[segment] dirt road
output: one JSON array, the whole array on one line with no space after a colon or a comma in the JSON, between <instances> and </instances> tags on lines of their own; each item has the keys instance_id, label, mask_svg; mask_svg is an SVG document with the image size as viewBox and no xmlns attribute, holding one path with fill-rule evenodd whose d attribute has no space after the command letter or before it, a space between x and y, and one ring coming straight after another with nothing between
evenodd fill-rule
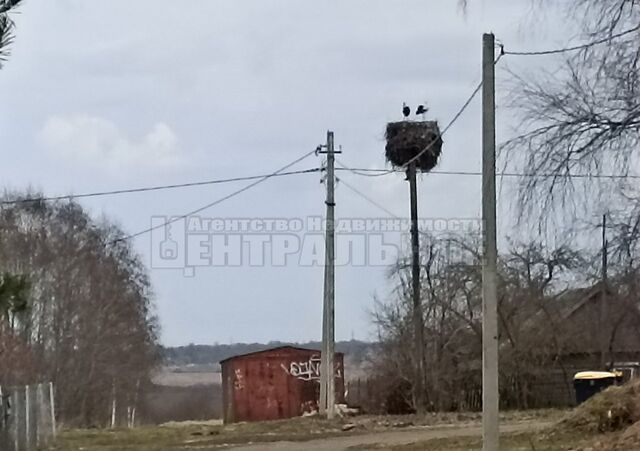
<instances>
[{"instance_id":1,"label":"dirt road","mask_svg":"<svg viewBox=\"0 0 640 451\"><path fill-rule=\"evenodd\" d=\"M401 445L433 439L460 437L480 436L482 432L481 425L475 423L465 426L458 425L429 427L418 427L395 431L319 439L303 442L287 442L259 443L248 445L242 445L232 448L233 451L298 451L302 450L309 451L344 451L353 446L359 446L358 451L363 451L367 445L372 445L373 450L377 444L392 445ZM527 421L518 423L506 424L501 427L501 433L514 433L530 431L544 428L550 426L552 422Z\"/></svg>"}]
</instances>

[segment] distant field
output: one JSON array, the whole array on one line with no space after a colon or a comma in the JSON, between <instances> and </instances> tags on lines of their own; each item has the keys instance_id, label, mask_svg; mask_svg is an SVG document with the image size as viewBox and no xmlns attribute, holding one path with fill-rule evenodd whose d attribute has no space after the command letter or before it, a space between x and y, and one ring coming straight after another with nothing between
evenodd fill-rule
<instances>
[{"instance_id":1,"label":"distant field","mask_svg":"<svg viewBox=\"0 0 640 451\"><path fill-rule=\"evenodd\" d=\"M181 367L164 367L155 374L152 378L153 383L157 385L179 387L187 387L199 385L221 385L221 373L210 368L207 370L201 367L191 369L187 366Z\"/></svg>"},{"instance_id":2,"label":"distant field","mask_svg":"<svg viewBox=\"0 0 640 451\"><path fill-rule=\"evenodd\" d=\"M159 369L152 379L153 385L145 395L141 418L144 424L158 424L172 421L209 420L221 417L222 405L221 374L217 365L183 365L179 366L167 366Z\"/></svg>"},{"instance_id":3,"label":"distant field","mask_svg":"<svg viewBox=\"0 0 640 451\"><path fill-rule=\"evenodd\" d=\"M221 377L220 366L216 364L212 365L206 365L190 364L188 365L174 365L162 367L152 378L152 382L156 385L178 387L188 387L200 385L221 385ZM345 359L345 376L347 381L354 380L359 378L366 379L367 375L367 368L360 362L355 362L347 356Z\"/></svg>"}]
</instances>

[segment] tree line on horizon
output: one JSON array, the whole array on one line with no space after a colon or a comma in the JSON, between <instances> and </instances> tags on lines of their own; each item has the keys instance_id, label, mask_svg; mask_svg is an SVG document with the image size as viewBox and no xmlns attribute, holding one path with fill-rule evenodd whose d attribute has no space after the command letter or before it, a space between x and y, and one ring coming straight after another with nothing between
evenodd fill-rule
<instances>
[{"instance_id":1,"label":"tree line on horizon","mask_svg":"<svg viewBox=\"0 0 640 451\"><path fill-rule=\"evenodd\" d=\"M321 342L315 341L300 343L276 341L271 341L267 343L250 343L216 344L211 345L203 344L191 344L184 346L160 346L160 352L163 364L169 366L194 365L214 365L225 359L235 356L269 349L282 346L293 346L321 350ZM336 341L336 352L342 352L356 363L366 360L368 353L375 347L374 343L357 340Z\"/></svg>"}]
</instances>

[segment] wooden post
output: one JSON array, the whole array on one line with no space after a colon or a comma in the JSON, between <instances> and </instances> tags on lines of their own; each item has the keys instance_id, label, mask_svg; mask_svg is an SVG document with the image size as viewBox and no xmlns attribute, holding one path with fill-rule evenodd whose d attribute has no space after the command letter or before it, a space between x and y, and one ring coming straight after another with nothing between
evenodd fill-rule
<instances>
[{"instance_id":1,"label":"wooden post","mask_svg":"<svg viewBox=\"0 0 640 451\"><path fill-rule=\"evenodd\" d=\"M51 419L52 435L54 439L55 439L57 431L56 430L55 406L54 390L54 386L52 381L49 385L50 408Z\"/></svg>"},{"instance_id":2,"label":"wooden post","mask_svg":"<svg viewBox=\"0 0 640 451\"><path fill-rule=\"evenodd\" d=\"M28 384L25 388L25 447L28 451L31 447L31 443L30 436L31 438L30 422L31 418L30 411L30 387Z\"/></svg>"},{"instance_id":3,"label":"wooden post","mask_svg":"<svg viewBox=\"0 0 640 451\"><path fill-rule=\"evenodd\" d=\"M12 405L13 414L14 430L14 451L20 451L20 436L21 430L20 423L21 419L25 416L20 414L20 410L21 405L20 398L20 390L16 388L13 391L12 396L13 400Z\"/></svg>"},{"instance_id":4,"label":"wooden post","mask_svg":"<svg viewBox=\"0 0 640 451\"><path fill-rule=\"evenodd\" d=\"M41 390L43 384L37 384L35 387L36 390L35 395L35 419L34 423L35 433L36 448L41 450L43 443L44 438L42 435L42 408L43 400Z\"/></svg>"},{"instance_id":5,"label":"wooden post","mask_svg":"<svg viewBox=\"0 0 640 451\"><path fill-rule=\"evenodd\" d=\"M0 384L0 449L5 449L8 445L8 412L4 409L6 409L6 405L2 388Z\"/></svg>"},{"instance_id":6,"label":"wooden post","mask_svg":"<svg viewBox=\"0 0 640 451\"><path fill-rule=\"evenodd\" d=\"M417 186L416 161L410 163L407 169L407 177L409 181L410 193L411 228L412 266L412 291L413 321L414 355L415 363L414 394L416 406L416 410L420 413L426 412L426 365L424 335L423 316L421 297L419 232L418 226Z\"/></svg>"},{"instance_id":7,"label":"wooden post","mask_svg":"<svg viewBox=\"0 0 640 451\"><path fill-rule=\"evenodd\" d=\"M116 420L116 413L117 409L116 398L116 392L115 379L112 384L112 397L111 410L110 427L111 429L115 428Z\"/></svg>"},{"instance_id":8,"label":"wooden post","mask_svg":"<svg viewBox=\"0 0 640 451\"><path fill-rule=\"evenodd\" d=\"M600 365L602 370L609 370L609 361L611 358L608 354L609 349L610 325L607 298L607 288L608 282L607 277L608 255L608 245L606 237L606 214L603 214L602 231L602 272L600 310L600 334L601 348Z\"/></svg>"},{"instance_id":9,"label":"wooden post","mask_svg":"<svg viewBox=\"0 0 640 451\"><path fill-rule=\"evenodd\" d=\"M497 256L495 154L495 65L494 61L495 39L494 34L483 34L483 111L482 138L483 150L482 201L483 233L483 287L483 390L482 394L483 414L483 451L499 451L499 392L498 369L498 323L497 300Z\"/></svg>"}]
</instances>

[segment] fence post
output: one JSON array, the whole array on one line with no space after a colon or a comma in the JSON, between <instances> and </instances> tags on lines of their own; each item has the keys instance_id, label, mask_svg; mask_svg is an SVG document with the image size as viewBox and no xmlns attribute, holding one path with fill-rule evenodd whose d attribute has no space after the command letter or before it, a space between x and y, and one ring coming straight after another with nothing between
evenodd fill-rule
<instances>
[{"instance_id":1,"label":"fence post","mask_svg":"<svg viewBox=\"0 0 640 451\"><path fill-rule=\"evenodd\" d=\"M42 420L41 413L41 405L42 401L41 392L41 384L37 384L35 387L36 390L35 395L35 413L34 411L35 420L34 424L35 430L35 440L37 449L41 449L42 444L41 431L41 424Z\"/></svg>"},{"instance_id":2,"label":"fence post","mask_svg":"<svg viewBox=\"0 0 640 451\"><path fill-rule=\"evenodd\" d=\"M5 411L6 407L2 386L0 386L0 416L1 414L0 423L0 449L8 449L8 432L7 428L8 424L7 420L8 418L8 412Z\"/></svg>"},{"instance_id":3,"label":"fence post","mask_svg":"<svg viewBox=\"0 0 640 451\"><path fill-rule=\"evenodd\" d=\"M28 384L25 388L25 446L26 450L29 450L31 446L30 435L31 431L30 424L31 417L30 412L30 387Z\"/></svg>"},{"instance_id":4,"label":"fence post","mask_svg":"<svg viewBox=\"0 0 640 451\"><path fill-rule=\"evenodd\" d=\"M48 401L47 388L48 384L43 384L41 383L37 385L37 435L36 437L38 449L40 449L51 444L51 438L49 423L50 419L48 411Z\"/></svg>"},{"instance_id":5,"label":"fence post","mask_svg":"<svg viewBox=\"0 0 640 451\"><path fill-rule=\"evenodd\" d=\"M50 410L51 418L52 438L55 439L57 431L56 430L55 407L54 387L53 382L50 382L49 384Z\"/></svg>"},{"instance_id":6,"label":"fence post","mask_svg":"<svg viewBox=\"0 0 640 451\"><path fill-rule=\"evenodd\" d=\"M20 417L21 419L20 410L20 396L19 389L15 389L12 394L13 402L12 400L13 410L14 436L14 451L20 451L20 437L22 428L20 426Z\"/></svg>"},{"instance_id":7,"label":"fence post","mask_svg":"<svg viewBox=\"0 0 640 451\"><path fill-rule=\"evenodd\" d=\"M112 386L112 399L111 412L110 427L112 430L115 426L116 422L116 415L117 407L116 398L116 394L115 379Z\"/></svg>"},{"instance_id":8,"label":"fence post","mask_svg":"<svg viewBox=\"0 0 640 451\"><path fill-rule=\"evenodd\" d=\"M31 451L35 449L44 449L51 445L56 435L54 396L54 388L52 383L47 383L8 388L0 386L0 451Z\"/></svg>"}]
</instances>

